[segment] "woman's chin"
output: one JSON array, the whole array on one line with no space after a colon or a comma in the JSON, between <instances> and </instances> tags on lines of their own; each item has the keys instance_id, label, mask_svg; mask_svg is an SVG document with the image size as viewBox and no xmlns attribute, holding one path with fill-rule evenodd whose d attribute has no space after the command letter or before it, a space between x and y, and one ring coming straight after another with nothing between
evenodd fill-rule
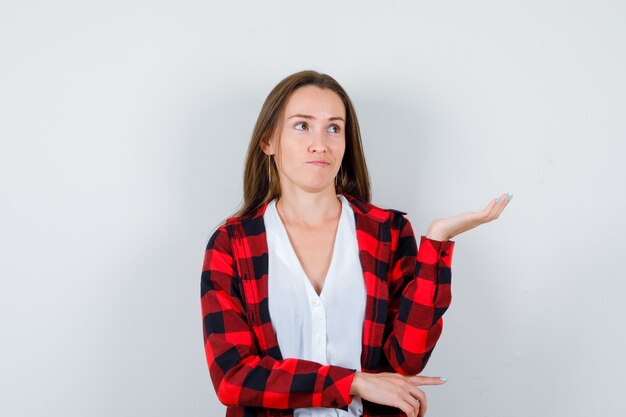
<instances>
[{"instance_id":1,"label":"woman's chin","mask_svg":"<svg viewBox=\"0 0 626 417\"><path fill-rule=\"evenodd\" d=\"M301 188L306 191L316 193L321 192L329 188L334 186L334 183L330 182L332 183L321 181L310 181L304 184L301 184Z\"/></svg>"}]
</instances>

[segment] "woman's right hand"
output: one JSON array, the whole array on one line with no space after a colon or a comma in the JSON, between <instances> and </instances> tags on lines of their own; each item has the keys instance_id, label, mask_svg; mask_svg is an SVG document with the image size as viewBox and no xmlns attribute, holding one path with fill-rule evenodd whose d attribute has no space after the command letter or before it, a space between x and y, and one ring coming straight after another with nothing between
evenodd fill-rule
<instances>
[{"instance_id":1,"label":"woman's right hand","mask_svg":"<svg viewBox=\"0 0 626 417\"><path fill-rule=\"evenodd\" d=\"M426 237L435 240L445 241L451 239L464 232L483 224L496 220L512 198L512 194L507 193L501 195L496 199L492 199L486 207L482 211L474 212L465 212L452 216L434 220L430 225Z\"/></svg>"},{"instance_id":2,"label":"woman's right hand","mask_svg":"<svg viewBox=\"0 0 626 417\"><path fill-rule=\"evenodd\" d=\"M416 386L423 385L440 385L446 382L438 377L417 376L407 376L397 373L388 372L376 373L366 373L357 371L352 384L350 394L360 396L361 398L375 403L399 408L409 417L423 417L426 412L427 407L425 393Z\"/></svg>"}]
</instances>

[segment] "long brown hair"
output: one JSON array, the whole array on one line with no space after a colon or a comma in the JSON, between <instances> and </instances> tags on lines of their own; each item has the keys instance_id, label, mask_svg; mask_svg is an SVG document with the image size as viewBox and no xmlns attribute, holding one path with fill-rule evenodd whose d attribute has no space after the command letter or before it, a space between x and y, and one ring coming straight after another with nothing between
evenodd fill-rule
<instances>
[{"instance_id":1,"label":"long brown hair","mask_svg":"<svg viewBox=\"0 0 626 417\"><path fill-rule=\"evenodd\" d=\"M350 194L363 201L370 202L371 198L371 185L362 147L360 130L355 110L348 95L341 85L333 78L326 74L311 70L304 70L288 76L282 80L271 90L262 107L254 128L248 148L243 177L243 203L241 208L230 217L238 217L247 215L255 211L260 205L280 197L281 189L277 168L273 158L269 158L261 149L261 142L272 137L279 125L279 121L285 107L286 102L294 91L303 86L312 85L335 92L343 101L346 112L345 138L346 142L345 152L337 178L336 192ZM268 173L270 169L272 180L270 184Z\"/></svg>"}]
</instances>

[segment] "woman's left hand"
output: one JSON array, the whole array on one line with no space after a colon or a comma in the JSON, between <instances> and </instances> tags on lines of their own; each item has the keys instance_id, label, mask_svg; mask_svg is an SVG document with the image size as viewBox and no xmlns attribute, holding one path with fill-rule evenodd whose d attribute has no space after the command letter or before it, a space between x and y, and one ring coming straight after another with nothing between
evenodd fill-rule
<instances>
[{"instance_id":1,"label":"woman's left hand","mask_svg":"<svg viewBox=\"0 0 626 417\"><path fill-rule=\"evenodd\" d=\"M426 237L435 240L446 241L466 231L474 228L480 225L491 221L497 219L512 197L511 194L506 193L497 198L492 199L484 210L477 212L466 212L450 217L438 219L432 222L428 229Z\"/></svg>"}]
</instances>

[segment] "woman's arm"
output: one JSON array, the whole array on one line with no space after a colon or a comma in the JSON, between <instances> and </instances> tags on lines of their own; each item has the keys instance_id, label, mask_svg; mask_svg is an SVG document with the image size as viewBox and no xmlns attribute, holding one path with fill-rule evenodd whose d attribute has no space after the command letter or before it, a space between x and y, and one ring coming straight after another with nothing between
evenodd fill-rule
<instances>
[{"instance_id":1,"label":"woman's arm","mask_svg":"<svg viewBox=\"0 0 626 417\"><path fill-rule=\"evenodd\" d=\"M280 361L268 356L259 357L254 334L247 321L236 276L236 269L230 238L224 225L213 233L206 247L201 282L201 307L203 319L203 329L206 357L210 375L219 400L226 406L250 406L272 408L328 407L341 408L353 401L350 389L357 370L288 357Z\"/></svg>"},{"instance_id":2,"label":"woman's arm","mask_svg":"<svg viewBox=\"0 0 626 417\"><path fill-rule=\"evenodd\" d=\"M415 375L420 373L424 368L442 331L443 321L442 316L449 306L451 299L450 283L451 279L451 263L455 242L447 240L442 241L420 236L419 251L412 227L407 218L400 214L398 218L398 242L393 255L389 286L389 305L383 350L392 368L397 372L404 375Z\"/></svg>"}]
</instances>

